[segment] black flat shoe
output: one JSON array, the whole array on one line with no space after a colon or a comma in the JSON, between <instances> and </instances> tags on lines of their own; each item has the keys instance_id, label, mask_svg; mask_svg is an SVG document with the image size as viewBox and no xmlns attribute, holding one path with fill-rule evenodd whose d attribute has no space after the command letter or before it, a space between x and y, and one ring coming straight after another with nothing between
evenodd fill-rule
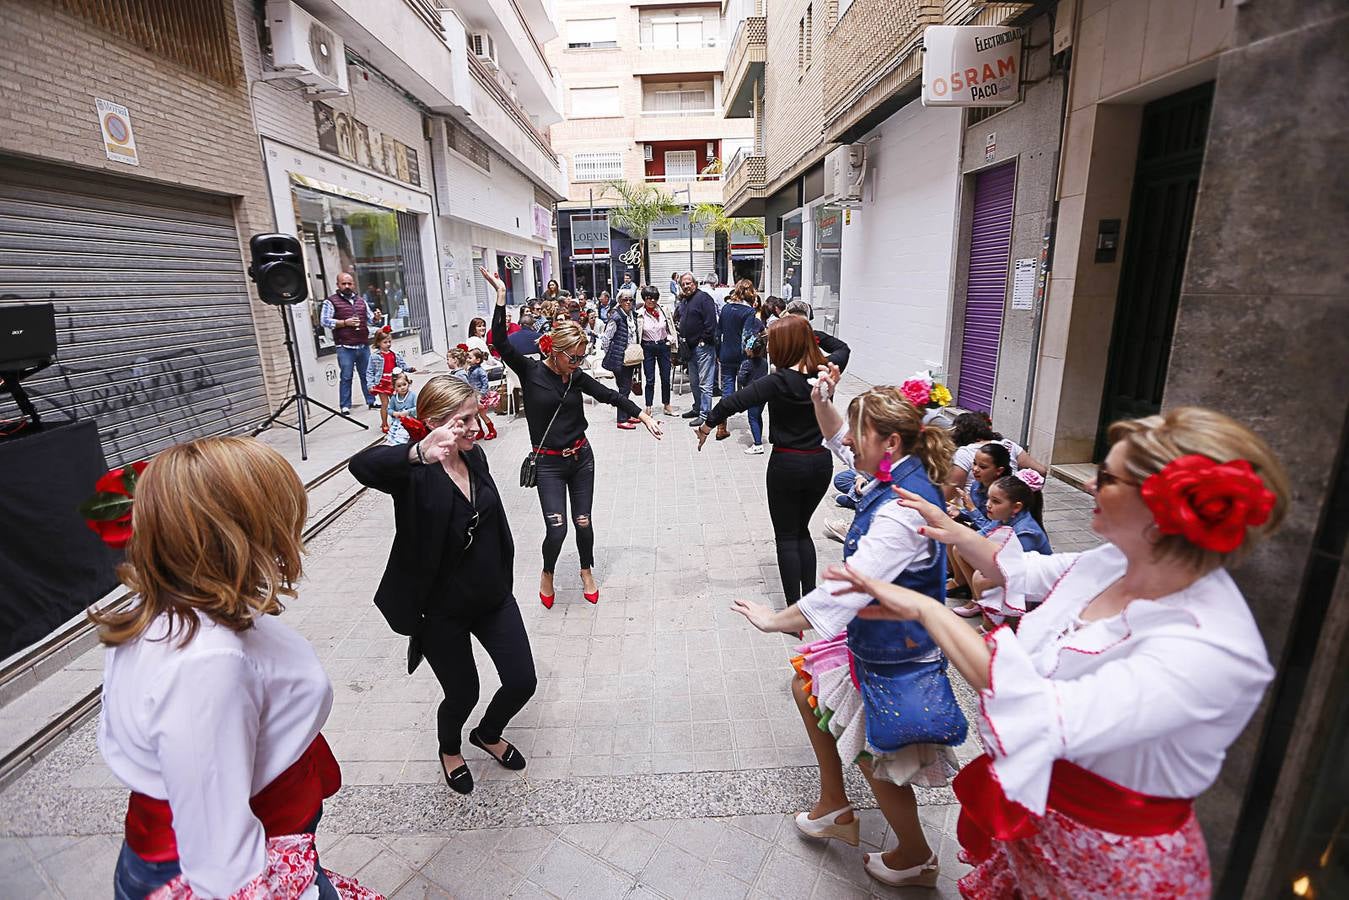
<instances>
[{"instance_id":1,"label":"black flat shoe","mask_svg":"<svg viewBox=\"0 0 1349 900\"><path fill-rule=\"evenodd\" d=\"M472 729L469 735L469 743L485 751L502 766L513 771L519 771L525 769L527 763L525 759L512 744L506 741L506 749L502 756L498 757L488 749L478 736L476 729Z\"/></svg>"},{"instance_id":2,"label":"black flat shoe","mask_svg":"<svg viewBox=\"0 0 1349 900\"><path fill-rule=\"evenodd\" d=\"M686 412L681 414L681 418L690 419L699 417L700 410L695 408Z\"/></svg>"},{"instance_id":3,"label":"black flat shoe","mask_svg":"<svg viewBox=\"0 0 1349 900\"><path fill-rule=\"evenodd\" d=\"M460 765L452 772L447 772L442 760L442 769L447 785L460 795L467 795L472 792L474 785L472 775L467 764Z\"/></svg>"}]
</instances>

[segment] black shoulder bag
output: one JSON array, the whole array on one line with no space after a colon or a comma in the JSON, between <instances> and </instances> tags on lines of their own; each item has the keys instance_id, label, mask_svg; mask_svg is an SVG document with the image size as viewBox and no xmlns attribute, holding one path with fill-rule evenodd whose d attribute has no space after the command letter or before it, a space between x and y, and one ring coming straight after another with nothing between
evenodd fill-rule
<instances>
[{"instance_id":1,"label":"black shoulder bag","mask_svg":"<svg viewBox=\"0 0 1349 900\"><path fill-rule=\"evenodd\" d=\"M520 487L530 489L535 488L537 483L537 467L538 449L534 449L525 457L520 470ZM562 399L545 429L540 441L539 447L543 445L575 379L577 373L573 372L562 395Z\"/></svg>"}]
</instances>

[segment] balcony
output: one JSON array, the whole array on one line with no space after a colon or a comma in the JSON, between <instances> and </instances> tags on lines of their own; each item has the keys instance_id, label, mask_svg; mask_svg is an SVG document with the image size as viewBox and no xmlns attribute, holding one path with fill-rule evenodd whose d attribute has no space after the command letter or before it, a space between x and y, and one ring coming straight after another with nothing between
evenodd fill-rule
<instances>
[{"instance_id":1,"label":"balcony","mask_svg":"<svg viewBox=\"0 0 1349 900\"><path fill-rule=\"evenodd\" d=\"M726 214L739 217L764 216L764 201L767 195L767 175L766 158L761 152L749 153L742 150L735 155L727 169L723 194Z\"/></svg>"},{"instance_id":2,"label":"balcony","mask_svg":"<svg viewBox=\"0 0 1349 900\"><path fill-rule=\"evenodd\" d=\"M493 72L471 54L465 54L471 86L471 102L469 111L473 122L483 131L480 136L539 185L560 199L566 196L568 188L566 175L561 169L547 134L534 125L526 111L504 89Z\"/></svg>"},{"instance_id":3,"label":"balcony","mask_svg":"<svg viewBox=\"0 0 1349 900\"><path fill-rule=\"evenodd\" d=\"M634 128L634 139L641 144L668 141L695 141L713 136L722 137L741 137L745 136L738 133L739 129L727 129L726 124L717 109L689 109L673 111L643 111Z\"/></svg>"},{"instance_id":4,"label":"balcony","mask_svg":"<svg viewBox=\"0 0 1349 900\"><path fill-rule=\"evenodd\" d=\"M637 77L659 75L721 73L724 61L724 49L716 36L709 36L698 41L676 42L643 40L640 44L641 53L633 69L633 74Z\"/></svg>"},{"instance_id":5,"label":"balcony","mask_svg":"<svg viewBox=\"0 0 1349 900\"><path fill-rule=\"evenodd\" d=\"M762 80L766 57L766 41L767 25L765 16L751 16L745 18L738 27L727 57L723 89L725 118L750 118L753 114L754 83Z\"/></svg>"},{"instance_id":6,"label":"balcony","mask_svg":"<svg viewBox=\"0 0 1349 900\"><path fill-rule=\"evenodd\" d=\"M722 202L724 176L719 173L714 174L702 174L692 177L685 175L648 175L644 177L645 182L656 186L668 193L678 191L682 201L684 189L689 191L689 202L693 204Z\"/></svg>"}]
</instances>

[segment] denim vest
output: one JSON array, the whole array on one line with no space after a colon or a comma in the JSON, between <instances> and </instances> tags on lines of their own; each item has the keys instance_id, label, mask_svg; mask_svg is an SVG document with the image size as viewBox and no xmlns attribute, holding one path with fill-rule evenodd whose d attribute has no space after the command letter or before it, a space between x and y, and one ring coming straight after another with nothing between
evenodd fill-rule
<instances>
[{"instance_id":1,"label":"denim vest","mask_svg":"<svg viewBox=\"0 0 1349 900\"><path fill-rule=\"evenodd\" d=\"M856 659L863 662L892 663L915 659L930 654L935 648L935 644L924 628L916 622L903 622L855 618L847 625L848 647ZM894 584L915 590L945 602L946 558L944 545L930 541L931 559L919 568L910 567L894 578ZM844 546L844 560L848 559L856 550L861 537L867 532L876 514L884 505L897 499L893 490L879 487L865 493L858 502L853 523L848 532ZM927 476L921 460L915 456L910 456L892 470L892 484L914 493L939 506L943 503L940 493Z\"/></svg>"}]
</instances>

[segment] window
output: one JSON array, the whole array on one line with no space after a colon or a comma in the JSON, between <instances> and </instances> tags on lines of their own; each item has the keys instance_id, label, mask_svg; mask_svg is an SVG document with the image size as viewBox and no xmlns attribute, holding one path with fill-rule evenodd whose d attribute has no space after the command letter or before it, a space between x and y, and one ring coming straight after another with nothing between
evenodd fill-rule
<instances>
[{"instance_id":1,"label":"window","mask_svg":"<svg viewBox=\"0 0 1349 900\"><path fill-rule=\"evenodd\" d=\"M623 179L623 153L619 151L602 151L600 152L578 152L573 155L573 182L596 182Z\"/></svg>"},{"instance_id":2,"label":"window","mask_svg":"<svg viewBox=\"0 0 1349 900\"><path fill-rule=\"evenodd\" d=\"M681 10L664 10L642 15L639 21L640 42L643 49L694 49L717 46L721 19L701 7Z\"/></svg>"},{"instance_id":3,"label":"window","mask_svg":"<svg viewBox=\"0 0 1349 900\"><path fill-rule=\"evenodd\" d=\"M804 21L804 58L805 66L809 67L812 61L813 51L813 4L807 6Z\"/></svg>"},{"instance_id":4,"label":"window","mask_svg":"<svg viewBox=\"0 0 1349 900\"><path fill-rule=\"evenodd\" d=\"M660 83L643 90L643 114L662 115L707 115L714 112L713 99L713 85L711 81L694 82Z\"/></svg>"},{"instance_id":5,"label":"window","mask_svg":"<svg viewBox=\"0 0 1349 900\"><path fill-rule=\"evenodd\" d=\"M619 89L616 85L611 87L571 88L571 118L596 118L621 116Z\"/></svg>"},{"instance_id":6,"label":"window","mask_svg":"<svg viewBox=\"0 0 1349 900\"><path fill-rule=\"evenodd\" d=\"M679 151L665 151L664 156L665 182L684 182L696 180L698 175L697 158L697 150L681 150Z\"/></svg>"},{"instance_id":7,"label":"window","mask_svg":"<svg viewBox=\"0 0 1349 900\"><path fill-rule=\"evenodd\" d=\"M806 43L805 34L805 20L804 17L798 21L798 72L804 72L805 66L805 47Z\"/></svg>"},{"instance_id":8,"label":"window","mask_svg":"<svg viewBox=\"0 0 1349 900\"><path fill-rule=\"evenodd\" d=\"M487 145L454 120L447 120L446 125L447 141L449 148L484 170L490 171L491 153Z\"/></svg>"},{"instance_id":9,"label":"window","mask_svg":"<svg viewBox=\"0 0 1349 900\"><path fill-rule=\"evenodd\" d=\"M567 22L567 49L610 49L618 47L617 36L617 22L615 18L574 19Z\"/></svg>"}]
</instances>

